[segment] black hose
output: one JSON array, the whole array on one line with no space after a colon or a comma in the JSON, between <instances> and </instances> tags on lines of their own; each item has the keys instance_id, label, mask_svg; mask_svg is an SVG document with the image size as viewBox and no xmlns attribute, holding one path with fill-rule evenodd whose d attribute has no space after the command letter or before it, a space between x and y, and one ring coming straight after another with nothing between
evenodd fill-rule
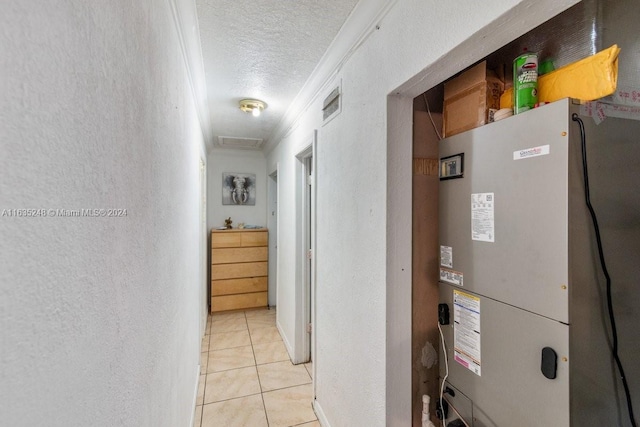
<instances>
[{"instance_id":1,"label":"black hose","mask_svg":"<svg viewBox=\"0 0 640 427\"><path fill-rule=\"evenodd\" d=\"M611 289L611 279L606 266L602 244L600 231L595 211L590 201L590 195L587 165L586 136L583 122L575 112L572 116L572 120L577 122L580 128L582 156L583 173L586 204L590 213L595 232L600 262L603 273L606 279L606 290L607 304L612 336L612 354L619 372L625 393L627 406L629 417L632 427L637 427L634 416L630 392L624 371L623 366L618 354L618 339L617 330L613 308Z\"/></svg>"}]
</instances>

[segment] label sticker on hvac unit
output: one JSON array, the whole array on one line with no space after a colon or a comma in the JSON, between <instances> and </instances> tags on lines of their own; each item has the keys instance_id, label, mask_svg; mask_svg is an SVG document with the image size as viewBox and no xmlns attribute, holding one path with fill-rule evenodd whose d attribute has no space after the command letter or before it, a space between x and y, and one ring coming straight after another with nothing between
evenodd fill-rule
<instances>
[{"instance_id":1,"label":"label sticker on hvac unit","mask_svg":"<svg viewBox=\"0 0 640 427\"><path fill-rule=\"evenodd\" d=\"M480 298L464 292L453 290L454 314L454 360L477 375L481 377L481 340L480 317Z\"/></svg>"},{"instance_id":2,"label":"label sticker on hvac unit","mask_svg":"<svg viewBox=\"0 0 640 427\"><path fill-rule=\"evenodd\" d=\"M471 195L472 240L488 242L495 242L494 208L494 193L476 193Z\"/></svg>"},{"instance_id":3,"label":"label sticker on hvac unit","mask_svg":"<svg viewBox=\"0 0 640 427\"><path fill-rule=\"evenodd\" d=\"M440 268L440 281L452 284L463 287L463 273L456 271L444 268Z\"/></svg>"},{"instance_id":4,"label":"label sticker on hvac unit","mask_svg":"<svg viewBox=\"0 0 640 427\"><path fill-rule=\"evenodd\" d=\"M515 151L513 153L513 160L517 160L546 155L550 153L550 145L545 145L543 146L534 147Z\"/></svg>"},{"instance_id":5,"label":"label sticker on hvac unit","mask_svg":"<svg viewBox=\"0 0 640 427\"><path fill-rule=\"evenodd\" d=\"M453 267L452 256L452 247L444 246L440 245L440 265L444 267L452 268Z\"/></svg>"}]
</instances>

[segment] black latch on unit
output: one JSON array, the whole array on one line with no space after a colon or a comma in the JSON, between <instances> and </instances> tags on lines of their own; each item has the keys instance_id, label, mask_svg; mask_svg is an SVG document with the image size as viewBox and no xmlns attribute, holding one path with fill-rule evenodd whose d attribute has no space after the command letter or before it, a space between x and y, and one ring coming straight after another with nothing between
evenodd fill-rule
<instances>
[{"instance_id":1,"label":"black latch on unit","mask_svg":"<svg viewBox=\"0 0 640 427\"><path fill-rule=\"evenodd\" d=\"M549 379L555 379L557 375L557 354L551 347L546 347L542 349L541 364L541 371L544 376Z\"/></svg>"}]
</instances>

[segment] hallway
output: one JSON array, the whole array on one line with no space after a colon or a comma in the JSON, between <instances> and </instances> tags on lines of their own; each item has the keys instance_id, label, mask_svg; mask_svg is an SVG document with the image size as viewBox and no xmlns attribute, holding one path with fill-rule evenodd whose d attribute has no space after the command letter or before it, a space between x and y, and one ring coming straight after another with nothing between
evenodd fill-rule
<instances>
[{"instance_id":1,"label":"hallway","mask_svg":"<svg viewBox=\"0 0 640 427\"><path fill-rule=\"evenodd\" d=\"M313 399L312 364L292 365L275 323L276 319L276 310L257 309L237 312L212 314L208 317L205 335L202 342L201 357L201 372L196 407L194 427L234 426L267 427L286 427L295 426L316 427L320 426L311 405Z\"/></svg>"},{"instance_id":2,"label":"hallway","mask_svg":"<svg viewBox=\"0 0 640 427\"><path fill-rule=\"evenodd\" d=\"M348 14L347 1L338 3L346 19L323 44L314 44L318 57L298 64L287 53L286 45L298 48L337 14L323 2L230 2L229 7L202 0L88 2L77 0L55 0L47 2L7 2L0 15L3 95L0 104L0 214L0 319L0 392L3 426L175 427L202 426L318 426L361 426L408 425L411 419L412 192L412 110L415 97L579 1L575 0L524 0L480 2L358 1ZM269 217L277 217L276 294L278 317L266 310L208 316L208 234L229 218L236 224L267 225ZM282 340L301 353L306 338L296 306L301 300L301 187L305 185L299 156L315 143L315 192L313 325L315 337L313 366L291 365ZM224 173L255 175L256 205L223 205ZM205 56L214 66L230 64L256 78L240 85L237 72L223 79L205 71ZM257 97L269 105L259 118L239 110L239 101ZM236 38L201 18L203 12L232 26L242 35ZM240 139L245 145L262 144L262 150L225 150L220 144ZM274 64L287 78L269 78L263 65ZM255 48L255 55L240 57L234 44ZM284 36L284 46L262 35L274 31ZM301 31L280 31L291 23L302 23ZM244 26L250 12L268 11ZM312 18L303 21L295 11L306 8ZM234 61L226 61L216 47L227 49ZM276 173L277 183L271 191L267 183ZM256 30L260 37L247 37L246 29ZM290 84L288 77L298 77L301 85ZM275 207L266 206L274 191ZM239 126L226 127L237 118Z\"/></svg>"}]
</instances>

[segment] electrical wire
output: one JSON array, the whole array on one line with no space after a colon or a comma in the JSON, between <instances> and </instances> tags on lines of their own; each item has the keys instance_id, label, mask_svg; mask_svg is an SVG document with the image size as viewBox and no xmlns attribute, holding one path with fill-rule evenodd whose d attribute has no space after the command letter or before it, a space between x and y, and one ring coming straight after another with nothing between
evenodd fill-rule
<instances>
[{"instance_id":1,"label":"electrical wire","mask_svg":"<svg viewBox=\"0 0 640 427\"><path fill-rule=\"evenodd\" d=\"M442 137L438 130L436 125L431 114L430 108L428 103L427 98L425 93L423 93L423 96L427 110L429 117L438 138L440 141L442 138Z\"/></svg>"},{"instance_id":2,"label":"electrical wire","mask_svg":"<svg viewBox=\"0 0 640 427\"><path fill-rule=\"evenodd\" d=\"M615 317L613 308L611 288L611 279L607 269L604 254L600 231L595 211L591 203L588 176L586 144L586 135L583 121L582 121L575 112L572 116L572 120L578 123L580 130L585 197L585 201L590 214L595 232L598 250L599 258L602 270L606 280L606 292L608 313L609 317L612 337L612 354L619 372L625 394L628 413L632 427L637 427L634 416L631 397L629 388L624 371L623 366L618 354L618 338Z\"/></svg>"},{"instance_id":3,"label":"electrical wire","mask_svg":"<svg viewBox=\"0 0 640 427\"><path fill-rule=\"evenodd\" d=\"M443 427L446 426L446 420L444 408L442 402L446 402L449 407L451 407L456 414L466 427L470 427L468 423L464 419L457 409L448 400L444 398L444 391L445 383L447 379L449 374L448 359L447 354L446 345L440 323L437 323L440 335L445 362L445 376L442 381L440 392L440 399L438 403L439 404L443 419L442 420Z\"/></svg>"},{"instance_id":4,"label":"electrical wire","mask_svg":"<svg viewBox=\"0 0 640 427\"><path fill-rule=\"evenodd\" d=\"M442 343L442 348L444 356L445 364L445 375L442 381L440 392L440 398L438 402L442 416L442 423L443 427L447 426L446 425L446 418L445 411L443 405L444 386L449 374L449 370L447 353L446 346L443 333L441 327L440 322L437 323Z\"/></svg>"}]
</instances>

